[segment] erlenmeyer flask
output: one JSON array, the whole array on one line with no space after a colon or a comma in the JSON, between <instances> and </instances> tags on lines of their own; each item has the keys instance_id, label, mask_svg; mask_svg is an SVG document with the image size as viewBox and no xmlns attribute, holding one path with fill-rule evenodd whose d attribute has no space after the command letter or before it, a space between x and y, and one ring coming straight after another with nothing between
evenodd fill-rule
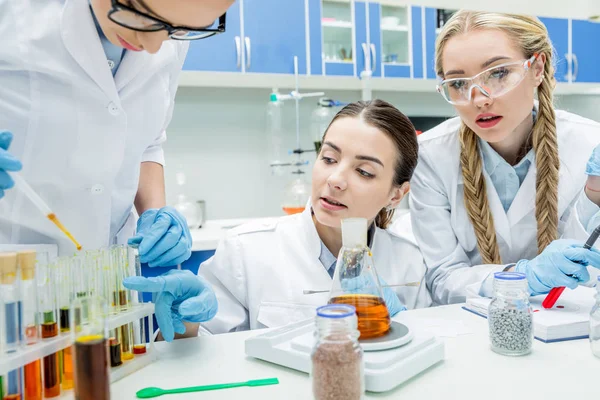
<instances>
[{"instance_id":1,"label":"erlenmeyer flask","mask_svg":"<svg viewBox=\"0 0 600 400\"><path fill-rule=\"evenodd\" d=\"M342 220L342 247L338 257L328 303L345 304L355 306L358 319L358 329L360 333L360 339L367 339L382 336L390 330L391 321L388 310L384 300L383 293L367 242L367 220L363 218L351 218Z\"/></svg>"}]
</instances>

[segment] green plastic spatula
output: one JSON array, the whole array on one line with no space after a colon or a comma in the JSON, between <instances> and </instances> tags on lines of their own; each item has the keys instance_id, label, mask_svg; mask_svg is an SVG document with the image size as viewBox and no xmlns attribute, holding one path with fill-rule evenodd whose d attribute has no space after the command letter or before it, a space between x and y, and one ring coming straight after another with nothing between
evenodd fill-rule
<instances>
[{"instance_id":1,"label":"green plastic spatula","mask_svg":"<svg viewBox=\"0 0 600 400\"><path fill-rule=\"evenodd\" d=\"M167 394L173 394L195 392L214 390L248 386L252 387L278 384L279 382L277 378L270 378L266 379L252 380L244 382L230 383L210 385L172 389L163 389L155 387L149 387L139 390L135 395L139 398L152 398Z\"/></svg>"}]
</instances>

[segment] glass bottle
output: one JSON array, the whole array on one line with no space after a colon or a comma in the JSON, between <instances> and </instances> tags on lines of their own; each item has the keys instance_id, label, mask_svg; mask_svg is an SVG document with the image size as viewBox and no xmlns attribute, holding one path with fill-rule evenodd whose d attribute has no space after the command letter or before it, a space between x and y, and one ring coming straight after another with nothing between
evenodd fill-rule
<instances>
[{"instance_id":1,"label":"glass bottle","mask_svg":"<svg viewBox=\"0 0 600 400\"><path fill-rule=\"evenodd\" d=\"M311 354L311 371L312 391L315 400L335 399L354 400L362 399L364 394L364 371L363 352L358 342L359 333L357 329L356 309L350 305L336 304L319 307L317 311L315 336L316 341Z\"/></svg>"},{"instance_id":2,"label":"glass bottle","mask_svg":"<svg viewBox=\"0 0 600 400\"><path fill-rule=\"evenodd\" d=\"M596 286L597 292L595 298L596 298L596 302L590 313L590 333L589 335L592 352L595 356L600 358L600 276L598 276L598 283Z\"/></svg>"},{"instance_id":3,"label":"glass bottle","mask_svg":"<svg viewBox=\"0 0 600 400\"><path fill-rule=\"evenodd\" d=\"M358 328L361 334L360 339L368 339L385 335L390 330L391 322L389 312L385 303L382 289L372 258L370 250L367 246L367 220L363 218L351 218L342 220L342 247L338 256L328 303L341 304L347 304L355 307L358 320Z\"/></svg>"},{"instance_id":4,"label":"glass bottle","mask_svg":"<svg viewBox=\"0 0 600 400\"><path fill-rule=\"evenodd\" d=\"M500 354L516 356L528 354L531 350L533 338L533 315L529 301L529 295L527 289L527 282L525 274L516 272L496 272L494 276L494 296L489 306L488 313L489 332L492 350Z\"/></svg>"},{"instance_id":5,"label":"glass bottle","mask_svg":"<svg viewBox=\"0 0 600 400\"><path fill-rule=\"evenodd\" d=\"M107 341L107 324L106 320L107 310L107 301L101 298L84 296L74 299L71 309L70 319L71 323L71 336L73 341L74 365L74 389L75 399L82 400L110 400L110 392Z\"/></svg>"}]
</instances>

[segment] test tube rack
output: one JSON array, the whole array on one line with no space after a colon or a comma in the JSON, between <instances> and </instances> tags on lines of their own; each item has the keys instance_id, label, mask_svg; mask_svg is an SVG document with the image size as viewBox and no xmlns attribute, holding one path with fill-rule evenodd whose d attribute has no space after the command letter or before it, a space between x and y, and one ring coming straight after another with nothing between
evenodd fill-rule
<instances>
[{"instance_id":1,"label":"test tube rack","mask_svg":"<svg viewBox=\"0 0 600 400\"><path fill-rule=\"evenodd\" d=\"M21 348L14 353L0 356L0 377L15 369L20 368L34 361L62 350L72 345L71 335L68 331L50 339L46 339L25 348ZM129 323L139 321L141 318L148 317L148 332L152 333L154 331L152 315L154 314L154 303L138 303L129 310L107 317L107 325L109 331ZM132 359L124 362L121 366L110 368L110 379L111 383L119 380L139 370L153 362L156 358L156 353L153 346L152 335L150 335L150 339L148 344L146 353L142 355L137 355ZM73 392L70 390L63 393L58 399L73 399Z\"/></svg>"}]
</instances>

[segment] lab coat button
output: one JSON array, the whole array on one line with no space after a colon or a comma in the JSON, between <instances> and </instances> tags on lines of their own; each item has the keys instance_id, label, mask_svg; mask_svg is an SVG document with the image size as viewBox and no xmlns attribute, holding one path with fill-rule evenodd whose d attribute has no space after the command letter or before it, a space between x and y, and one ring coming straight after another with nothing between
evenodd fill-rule
<instances>
[{"instance_id":1,"label":"lab coat button","mask_svg":"<svg viewBox=\"0 0 600 400\"><path fill-rule=\"evenodd\" d=\"M91 191L92 194L102 194L104 191L104 186L100 184L97 184L92 186Z\"/></svg>"},{"instance_id":2,"label":"lab coat button","mask_svg":"<svg viewBox=\"0 0 600 400\"><path fill-rule=\"evenodd\" d=\"M108 65L111 70L115 67L115 62L111 60L108 60Z\"/></svg>"},{"instance_id":3,"label":"lab coat button","mask_svg":"<svg viewBox=\"0 0 600 400\"><path fill-rule=\"evenodd\" d=\"M110 114L115 116L119 114L120 112L119 107L114 103L112 102L108 104L108 110Z\"/></svg>"}]
</instances>

